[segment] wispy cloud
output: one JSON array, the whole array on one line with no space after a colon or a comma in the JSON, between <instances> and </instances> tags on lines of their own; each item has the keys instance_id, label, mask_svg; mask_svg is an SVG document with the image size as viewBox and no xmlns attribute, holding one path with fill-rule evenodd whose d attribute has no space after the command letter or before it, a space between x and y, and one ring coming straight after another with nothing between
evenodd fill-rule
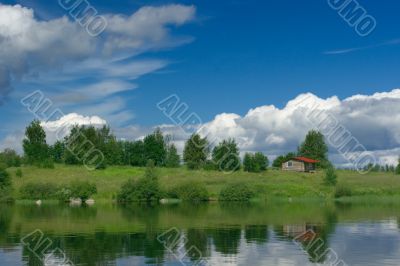
<instances>
[{"instance_id":1,"label":"wispy cloud","mask_svg":"<svg viewBox=\"0 0 400 266\"><path fill-rule=\"evenodd\" d=\"M372 45L357 47L342 49L327 51L323 52L323 54L328 55L335 55L351 53L353 52L365 50L382 47L385 46L397 45L400 44L400 39L395 39L393 40L392 40L376 44Z\"/></svg>"}]
</instances>

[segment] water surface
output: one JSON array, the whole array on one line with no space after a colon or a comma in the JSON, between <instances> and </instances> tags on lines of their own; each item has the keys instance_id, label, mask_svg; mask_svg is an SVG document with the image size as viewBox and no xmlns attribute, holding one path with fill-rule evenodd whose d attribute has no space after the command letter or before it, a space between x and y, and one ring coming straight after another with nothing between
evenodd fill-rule
<instances>
[{"instance_id":1,"label":"water surface","mask_svg":"<svg viewBox=\"0 0 400 266\"><path fill-rule=\"evenodd\" d=\"M400 233L398 219L400 212L400 204L374 204L280 203L269 204L227 204L144 206L136 205L132 206L100 205L88 207L71 207L63 205L34 206L20 205L0 205L0 265L53 265L57 264L84 265L297 265L313 265L342 263L341 265L400 265Z\"/></svg>"}]
</instances>

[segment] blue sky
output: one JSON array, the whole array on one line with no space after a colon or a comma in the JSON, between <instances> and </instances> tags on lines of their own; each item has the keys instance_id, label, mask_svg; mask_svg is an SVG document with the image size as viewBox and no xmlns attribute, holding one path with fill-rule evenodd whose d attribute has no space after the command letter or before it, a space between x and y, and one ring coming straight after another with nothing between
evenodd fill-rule
<instances>
[{"instance_id":1,"label":"blue sky","mask_svg":"<svg viewBox=\"0 0 400 266\"><path fill-rule=\"evenodd\" d=\"M291 1L287 0L261 1L250 0L242 1L113 1L91 0L91 4L102 14L122 14L128 17L145 6L159 7L177 4L195 9L195 14L179 25L164 24L169 38L162 41L156 49L146 49L134 54L126 48L123 52L130 55L125 61L117 61L123 65L143 62L154 67L134 77L121 76L119 81L130 83L135 87L112 94L67 104L62 99L71 90L86 87L104 81L98 71L86 70L67 75L65 69L80 66L89 59L95 59L99 57L95 51L80 61L80 56L69 65L66 61L64 68L35 65L21 75L29 77L29 82L19 77L14 79L12 85L14 89L9 95L7 100L1 107L1 121L7 126L0 134L0 139L17 130L33 118L20 106L19 99L30 91L41 89L67 113L74 112L84 115L98 115L116 127L126 127L130 125L152 126L171 122L156 107L157 102L172 94L176 94L205 121L212 121L216 115L223 113L233 113L243 116L252 108L268 105L284 108L288 101L303 93L310 92L323 99L333 96L343 99L358 94L370 95L377 92L385 92L400 87L400 30L398 26L398 12L400 5L397 1L382 1L364 0L359 2L377 22L377 28L367 37L361 37L325 1ZM33 10L37 21L49 21L68 15L55 1L0 1L5 5L19 4ZM107 102L122 102L113 113L95 113L96 107ZM56 77L59 84L49 84L48 79ZM35 75L48 77L35 83ZM66 78L60 87L62 77ZM177 42L166 43L172 39ZM119 122L117 117L124 117Z\"/></svg>"}]
</instances>

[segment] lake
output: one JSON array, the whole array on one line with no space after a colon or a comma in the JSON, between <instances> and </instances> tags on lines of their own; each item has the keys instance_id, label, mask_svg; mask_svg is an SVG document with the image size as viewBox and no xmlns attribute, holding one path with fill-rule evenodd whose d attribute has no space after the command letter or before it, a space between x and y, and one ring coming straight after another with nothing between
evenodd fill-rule
<instances>
[{"instance_id":1,"label":"lake","mask_svg":"<svg viewBox=\"0 0 400 266\"><path fill-rule=\"evenodd\" d=\"M83 207L72 207L64 205L0 205L0 265L249 265L400 265L400 231L399 226L400 204L373 204L359 203L347 204L311 202L307 203L231 204L212 203L201 205L190 205L184 204L153 206L133 205L129 206L105 205L98 205Z\"/></svg>"}]
</instances>

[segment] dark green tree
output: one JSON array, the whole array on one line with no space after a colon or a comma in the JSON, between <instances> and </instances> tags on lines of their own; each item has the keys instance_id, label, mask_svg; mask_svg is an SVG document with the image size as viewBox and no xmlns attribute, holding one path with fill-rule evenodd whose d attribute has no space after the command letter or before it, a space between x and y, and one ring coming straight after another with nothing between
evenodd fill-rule
<instances>
[{"instance_id":1,"label":"dark green tree","mask_svg":"<svg viewBox=\"0 0 400 266\"><path fill-rule=\"evenodd\" d=\"M323 168L327 168L330 164L327 157L328 147L325 142L323 134L317 131L313 130L312 130L307 133L305 140L298 149L298 155L301 156L307 157L312 159L319 160L318 166L322 167Z\"/></svg>"},{"instance_id":2,"label":"dark green tree","mask_svg":"<svg viewBox=\"0 0 400 266\"><path fill-rule=\"evenodd\" d=\"M65 145L62 141L57 141L53 144L55 145L50 146L50 152L54 162L57 163L63 163L64 159Z\"/></svg>"},{"instance_id":3,"label":"dark green tree","mask_svg":"<svg viewBox=\"0 0 400 266\"><path fill-rule=\"evenodd\" d=\"M140 140L138 141L136 141L130 144L128 148L128 152L130 160L130 164L133 166L145 166L146 164L146 160L144 152L144 142Z\"/></svg>"},{"instance_id":4,"label":"dark green tree","mask_svg":"<svg viewBox=\"0 0 400 266\"><path fill-rule=\"evenodd\" d=\"M199 134L193 134L185 144L183 158L185 163L189 169L198 169L203 167L210 153L207 138L201 138Z\"/></svg>"},{"instance_id":5,"label":"dark green tree","mask_svg":"<svg viewBox=\"0 0 400 266\"><path fill-rule=\"evenodd\" d=\"M149 135L144 138L144 152L146 161L148 160L152 160L155 162L156 166L162 166L165 164L167 152L166 144L164 138L164 137L160 129L156 129L153 133Z\"/></svg>"},{"instance_id":6,"label":"dark green tree","mask_svg":"<svg viewBox=\"0 0 400 266\"><path fill-rule=\"evenodd\" d=\"M248 153L246 153L243 162L244 170L248 172L261 172L267 170L267 169L269 162L268 158L262 153L258 152L254 154Z\"/></svg>"},{"instance_id":7,"label":"dark green tree","mask_svg":"<svg viewBox=\"0 0 400 266\"><path fill-rule=\"evenodd\" d=\"M26 161L29 164L41 165L44 162L49 160L50 158L48 145L46 143L46 134L44 130L40 124L40 121L34 120L26 129L25 134L25 138L23 141L23 148Z\"/></svg>"},{"instance_id":8,"label":"dark green tree","mask_svg":"<svg viewBox=\"0 0 400 266\"><path fill-rule=\"evenodd\" d=\"M212 155L212 159L214 163L218 166L218 170L223 171L236 171L240 170L241 166L241 164L239 154L239 149L234 139L227 139L229 140L224 140L217 145L213 150Z\"/></svg>"},{"instance_id":9,"label":"dark green tree","mask_svg":"<svg viewBox=\"0 0 400 266\"><path fill-rule=\"evenodd\" d=\"M254 155L250 153L246 153L243 159L243 167L244 171L248 172L252 172L255 167L254 165L255 161L254 159Z\"/></svg>"},{"instance_id":10,"label":"dark green tree","mask_svg":"<svg viewBox=\"0 0 400 266\"><path fill-rule=\"evenodd\" d=\"M167 153L165 166L169 168L176 168L180 166L180 157L174 144L170 144L167 149Z\"/></svg>"},{"instance_id":11,"label":"dark green tree","mask_svg":"<svg viewBox=\"0 0 400 266\"><path fill-rule=\"evenodd\" d=\"M21 164L21 158L14 150L10 149L5 149L4 151L0 153L0 163L4 164L8 167L19 167Z\"/></svg>"}]
</instances>

